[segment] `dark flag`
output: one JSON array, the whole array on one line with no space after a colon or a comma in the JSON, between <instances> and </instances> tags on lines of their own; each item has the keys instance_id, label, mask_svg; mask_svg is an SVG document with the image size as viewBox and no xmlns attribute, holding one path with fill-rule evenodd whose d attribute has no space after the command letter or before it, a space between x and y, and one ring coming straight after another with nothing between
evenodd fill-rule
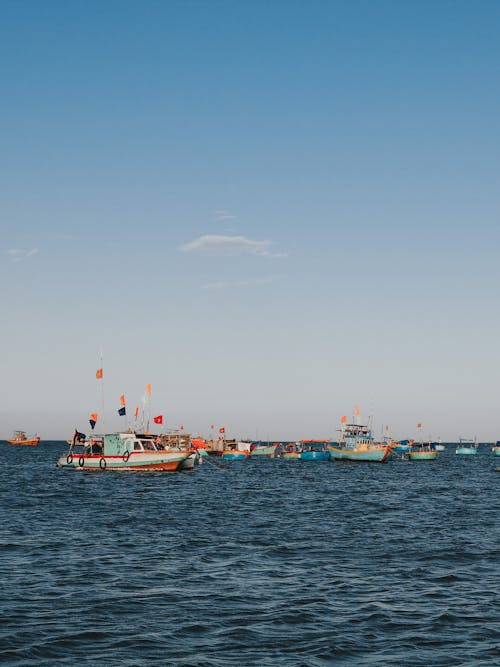
<instances>
[{"instance_id":1,"label":"dark flag","mask_svg":"<svg viewBox=\"0 0 500 667\"><path fill-rule=\"evenodd\" d=\"M79 442L81 442L79 443L85 442L86 436L85 434L78 432L75 428L75 431L73 439L73 445L74 445Z\"/></svg>"},{"instance_id":2,"label":"dark flag","mask_svg":"<svg viewBox=\"0 0 500 667\"><path fill-rule=\"evenodd\" d=\"M125 416L126 414L126 408L124 407L122 407L118 409L118 414L121 416Z\"/></svg>"}]
</instances>

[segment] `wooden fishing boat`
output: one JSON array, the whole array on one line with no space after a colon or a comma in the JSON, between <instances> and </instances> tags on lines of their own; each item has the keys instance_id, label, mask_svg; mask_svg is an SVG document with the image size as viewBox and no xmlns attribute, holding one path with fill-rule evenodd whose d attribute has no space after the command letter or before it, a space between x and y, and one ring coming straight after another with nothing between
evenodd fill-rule
<instances>
[{"instance_id":1,"label":"wooden fishing boat","mask_svg":"<svg viewBox=\"0 0 500 667\"><path fill-rule=\"evenodd\" d=\"M255 444L256 443L250 445L250 457L274 457L277 449L280 443L266 444L259 443Z\"/></svg>"},{"instance_id":2,"label":"wooden fishing boat","mask_svg":"<svg viewBox=\"0 0 500 667\"><path fill-rule=\"evenodd\" d=\"M302 448L300 442L291 443L287 443L282 449L278 457L290 460L297 460L301 458Z\"/></svg>"},{"instance_id":3,"label":"wooden fishing boat","mask_svg":"<svg viewBox=\"0 0 500 667\"><path fill-rule=\"evenodd\" d=\"M339 443L327 445L332 460L343 460L359 462L377 462L381 463L385 461L393 449L393 444L385 442L375 442L371 429L368 425L363 425L356 423L350 423L343 422L340 431L340 439Z\"/></svg>"},{"instance_id":4,"label":"wooden fishing boat","mask_svg":"<svg viewBox=\"0 0 500 667\"><path fill-rule=\"evenodd\" d=\"M408 459L411 461L423 461L434 460L438 457L438 452L433 448L431 442L427 443L413 443L408 453Z\"/></svg>"},{"instance_id":5,"label":"wooden fishing boat","mask_svg":"<svg viewBox=\"0 0 500 667\"><path fill-rule=\"evenodd\" d=\"M463 438L459 438L459 442L455 452L458 455L476 455L478 450L478 444L476 438Z\"/></svg>"},{"instance_id":6,"label":"wooden fishing boat","mask_svg":"<svg viewBox=\"0 0 500 667\"><path fill-rule=\"evenodd\" d=\"M14 434L13 438L7 441L9 445L32 446L36 446L40 443L40 438L36 434L31 437L27 436L25 431L17 430Z\"/></svg>"},{"instance_id":7,"label":"wooden fishing boat","mask_svg":"<svg viewBox=\"0 0 500 667\"><path fill-rule=\"evenodd\" d=\"M246 442L239 442L235 440L224 440L224 447L222 453L222 459L232 461L237 461L246 460L250 453L250 443Z\"/></svg>"},{"instance_id":8,"label":"wooden fishing boat","mask_svg":"<svg viewBox=\"0 0 500 667\"><path fill-rule=\"evenodd\" d=\"M82 441L75 436L68 452L62 455L57 462L58 467L84 470L141 471L153 470L158 471L177 471L193 452L189 449L179 449L167 444L162 443L157 436L128 432L107 434L86 439Z\"/></svg>"},{"instance_id":9,"label":"wooden fishing boat","mask_svg":"<svg viewBox=\"0 0 500 667\"><path fill-rule=\"evenodd\" d=\"M304 461L326 461L330 460L330 452L325 446L328 441L324 440L300 440L301 450L300 459Z\"/></svg>"}]
</instances>

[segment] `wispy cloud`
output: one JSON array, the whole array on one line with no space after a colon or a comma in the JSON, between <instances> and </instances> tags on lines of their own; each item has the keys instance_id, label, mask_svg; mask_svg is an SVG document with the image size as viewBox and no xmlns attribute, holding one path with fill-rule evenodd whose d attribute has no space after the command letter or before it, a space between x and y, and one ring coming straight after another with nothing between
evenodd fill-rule
<instances>
[{"instance_id":1,"label":"wispy cloud","mask_svg":"<svg viewBox=\"0 0 500 667\"><path fill-rule=\"evenodd\" d=\"M11 258L13 262L18 262L29 258L33 256L39 252L39 248L34 248L29 250L23 249L10 249L6 252Z\"/></svg>"},{"instance_id":2,"label":"wispy cloud","mask_svg":"<svg viewBox=\"0 0 500 667\"><path fill-rule=\"evenodd\" d=\"M224 222L230 220L236 220L237 216L225 210L218 210L216 211L215 212L215 220L217 221Z\"/></svg>"},{"instance_id":3,"label":"wispy cloud","mask_svg":"<svg viewBox=\"0 0 500 667\"><path fill-rule=\"evenodd\" d=\"M207 283L201 286L202 289L209 290L229 289L233 288L246 287L269 284L275 280L275 276L260 276L258 277L241 280L234 282L228 282L220 281Z\"/></svg>"},{"instance_id":4,"label":"wispy cloud","mask_svg":"<svg viewBox=\"0 0 500 667\"><path fill-rule=\"evenodd\" d=\"M288 253L276 253L271 251L272 242L268 240L261 241L250 239L244 236L214 235L203 235L180 247L183 252L194 253L209 255L218 255L233 256L246 254L269 257L286 257Z\"/></svg>"}]
</instances>

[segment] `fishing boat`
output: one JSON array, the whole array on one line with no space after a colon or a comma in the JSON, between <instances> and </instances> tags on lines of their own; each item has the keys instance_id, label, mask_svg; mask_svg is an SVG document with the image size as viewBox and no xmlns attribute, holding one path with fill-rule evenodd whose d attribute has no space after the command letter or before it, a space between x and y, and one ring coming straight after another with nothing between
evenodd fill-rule
<instances>
[{"instance_id":1,"label":"fishing boat","mask_svg":"<svg viewBox=\"0 0 500 667\"><path fill-rule=\"evenodd\" d=\"M301 450L300 459L306 461L326 461L330 460L330 452L326 449L325 444L330 441L322 440L300 440Z\"/></svg>"},{"instance_id":2,"label":"fishing boat","mask_svg":"<svg viewBox=\"0 0 500 667\"><path fill-rule=\"evenodd\" d=\"M269 443L265 444L259 442L257 443L252 443L250 446L250 457L274 457L277 449L280 443L276 443L270 444Z\"/></svg>"},{"instance_id":3,"label":"fishing boat","mask_svg":"<svg viewBox=\"0 0 500 667\"><path fill-rule=\"evenodd\" d=\"M500 456L500 441L496 441L494 445L492 446L492 450L495 456Z\"/></svg>"},{"instance_id":4,"label":"fishing boat","mask_svg":"<svg viewBox=\"0 0 500 667\"><path fill-rule=\"evenodd\" d=\"M332 443L327 446L332 460L343 460L361 462L377 462L381 463L386 460L393 448L392 442L376 442L372 434L371 426L354 423L347 423L346 419L342 423L340 431L340 439L338 443Z\"/></svg>"},{"instance_id":5,"label":"fishing boat","mask_svg":"<svg viewBox=\"0 0 500 667\"><path fill-rule=\"evenodd\" d=\"M411 461L423 461L434 460L438 457L438 452L432 447L432 443L428 442L426 443L423 442L419 443L413 443L411 447L408 452L408 459Z\"/></svg>"},{"instance_id":6,"label":"fishing boat","mask_svg":"<svg viewBox=\"0 0 500 667\"><path fill-rule=\"evenodd\" d=\"M18 430L14 432L13 438L6 441L11 445L32 446L36 446L40 443L40 438L36 434L30 437L26 435L26 431Z\"/></svg>"},{"instance_id":7,"label":"fishing boat","mask_svg":"<svg viewBox=\"0 0 500 667\"><path fill-rule=\"evenodd\" d=\"M301 458L302 448L300 442L290 442L285 445L281 450L278 457L290 460L297 460Z\"/></svg>"},{"instance_id":8,"label":"fishing boat","mask_svg":"<svg viewBox=\"0 0 500 667\"><path fill-rule=\"evenodd\" d=\"M476 455L478 450L478 444L476 438L464 438L460 437L458 445L455 451L456 455Z\"/></svg>"},{"instance_id":9,"label":"fishing boat","mask_svg":"<svg viewBox=\"0 0 500 667\"><path fill-rule=\"evenodd\" d=\"M438 451L445 451L445 446L442 442L440 437L439 440L435 442L431 443L431 444L437 452Z\"/></svg>"},{"instance_id":10,"label":"fishing boat","mask_svg":"<svg viewBox=\"0 0 500 667\"><path fill-rule=\"evenodd\" d=\"M224 440L224 447L222 453L222 459L232 461L246 460L250 453L250 443L242 441L243 442L239 442L235 440Z\"/></svg>"},{"instance_id":11,"label":"fishing boat","mask_svg":"<svg viewBox=\"0 0 500 667\"><path fill-rule=\"evenodd\" d=\"M412 440L407 439L403 439L405 440L398 441L393 443L392 449L395 451L407 452L410 449Z\"/></svg>"},{"instance_id":12,"label":"fishing boat","mask_svg":"<svg viewBox=\"0 0 500 667\"><path fill-rule=\"evenodd\" d=\"M114 433L82 439L78 438L76 432L69 450L58 459L57 466L63 468L70 468L82 470L141 471L153 470L158 471L177 471L189 457L193 453L191 449L179 449L163 443L157 436L132 432L125 433Z\"/></svg>"}]
</instances>

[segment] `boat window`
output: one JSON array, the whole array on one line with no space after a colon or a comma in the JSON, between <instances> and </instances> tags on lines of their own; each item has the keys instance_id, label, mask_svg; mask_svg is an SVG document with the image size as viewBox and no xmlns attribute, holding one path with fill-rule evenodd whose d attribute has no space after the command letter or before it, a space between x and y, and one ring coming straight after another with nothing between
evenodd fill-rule
<instances>
[{"instance_id":1,"label":"boat window","mask_svg":"<svg viewBox=\"0 0 500 667\"><path fill-rule=\"evenodd\" d=\"M144 450L152 451L156 451L155 450L154 444L150 441L142 441L142 443Z\"/></svg>"},{"instance_id":2,"label":"boat window","mask_svg":"<svg viewBox=\"0 0 500 667\"><path fill-rule=\"evenodd\" d=\"M134 450L137 451L142 451L143 449L142 444L140 442L136 441L134 443Z\"/></svg>"}]
</instances>

